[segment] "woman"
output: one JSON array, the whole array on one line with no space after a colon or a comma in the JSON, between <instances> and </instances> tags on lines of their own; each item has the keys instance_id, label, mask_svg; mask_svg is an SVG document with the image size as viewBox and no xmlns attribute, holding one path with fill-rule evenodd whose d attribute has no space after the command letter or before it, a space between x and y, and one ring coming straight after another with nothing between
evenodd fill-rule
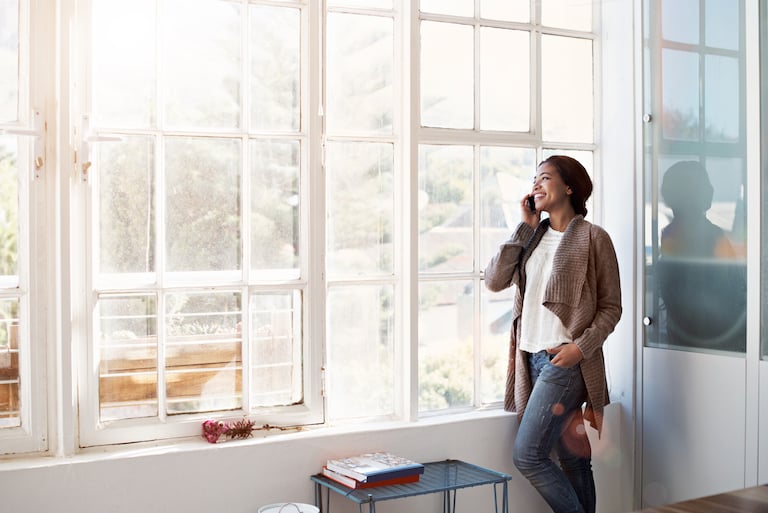
<instances>
[{"instance_id":1,"label":"woman","mask_svg":"<svg viewBox=\"0 0 768 513\"><path fill-rule=\"evenodd\" d=\"M621 309L618 265L612 241L603 229L586 221L586 202L592 191L592 183L584 167L574 158L553 155L539 164L532 191L520 201L522 221L485 269L485 284L493 292L515 285L517 290L513 309L510 353L504 409L518 413L520 424L514 447L514 463L556 513L595 513L595 489L591 465L591 449L584 425L584 417L600 432L602 427L603 408L609 402L602 345L619 320ZM553 448L559 458L559 468L550 457ZM528 206L529 197L533 199L534 209ZM541 212L548 212L548 218L541 219ZM582 406L586 401L586 410L582 416Z\"/></svg>"}]
</instances>

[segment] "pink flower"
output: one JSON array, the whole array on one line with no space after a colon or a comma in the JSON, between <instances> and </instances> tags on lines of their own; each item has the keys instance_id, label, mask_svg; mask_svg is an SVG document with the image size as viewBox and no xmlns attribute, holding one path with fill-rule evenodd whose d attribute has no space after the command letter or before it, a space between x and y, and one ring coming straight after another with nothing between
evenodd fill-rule
<instances>
[{"instance_id":1,"label":"pink flower","mask_svg":"<svg viewBox=\"0 0 768 513\"><path fill-rule=\"evenodd\" d=\"M222 435L226 434L229 428L225 422L221 421L211 420L210 419L203 422L202 427L202 433L204 438L210 443L216 443Z\"/></svg>"}]
</instances>

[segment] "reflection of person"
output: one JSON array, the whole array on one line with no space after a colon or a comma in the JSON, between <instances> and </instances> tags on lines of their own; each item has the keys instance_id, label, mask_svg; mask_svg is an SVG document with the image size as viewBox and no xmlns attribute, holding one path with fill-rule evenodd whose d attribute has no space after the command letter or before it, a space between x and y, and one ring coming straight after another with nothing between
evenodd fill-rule
<instances>
[{"instance_id":1,"label":"reflection of person","mask_svg":"<svg viewBox=\"0 0 768 513\"><path fill-rule=\"evenodd\" d=\"M735 252L723 230L707 219L706 213L712 205L713 189L706 171L698 161L681 161L671 166L665 174L662 182L661 193L665 203L673 211L673 219L661 232L661 253L665 255L685 257L710 257L714 256L722 258L735 257Z\"/></svg>"},{"instance_id":2,"label":"reflection of person","mask_svg":"<svg viewBox=\"0 0 768 513\"><path fill-rule=\"evenodd\" d=\"M521 200L522 221L485 269L485 284L491 291L499 291L513 285L517 288L513 310L509 365L504 408L519 413L520 423L514 447L514 462L556 513L564 512L595 513L595 489L591 465L591 449L584 424L585 417L599 432L602 428L603 408L609 402L602 346L620 318L621 304L618 265L612 241L603 229L586 221L586 202L592 191L592 183L584 167L577 160L564 156L551 156L539 165L532 191ZM529 197L534 197L535 210L529 210L526 204ZM559 458L559 468L550 457L553 448ZM541 212L548 212L548 218L541 219ZM582 416L582 406L586 401L586 411Z\"/></svg>"},{"instance_id":3,"label":"reflection of person","mask_svg":"<svg viewBox=\"0 0 768 513\"><path fill-rule=\"evenodd\" d=\"M745 347L746 284L743 261L729 240L724 230L707 219L706 214L712 205L713 189L705 168L698 161L680 161L671 166L663 177L661 191L664 202L672 210L673 220L661 231L661 258L658 265L661 297L666 311L666 330L671 342L677 345L716 349L741 350Z\"/></svg>"}]
</instances>

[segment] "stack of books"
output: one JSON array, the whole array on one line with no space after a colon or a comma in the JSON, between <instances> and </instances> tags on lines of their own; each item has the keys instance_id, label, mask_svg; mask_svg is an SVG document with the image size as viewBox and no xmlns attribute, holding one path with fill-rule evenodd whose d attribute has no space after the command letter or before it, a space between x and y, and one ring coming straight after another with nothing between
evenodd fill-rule
<instances>
[{"instance_id":1,"label":"stack of books","mask_svg":"<svg viewBox=\"0 0 768 513\"><path fill-rule=\"evenodd\" d=\"M362 454L345 458L328 460L321 472L324 476L349 488L356 489L418 482L420 477L424 472L424 465L387 452L363 453Z\"/></svg>"}]
</instances>

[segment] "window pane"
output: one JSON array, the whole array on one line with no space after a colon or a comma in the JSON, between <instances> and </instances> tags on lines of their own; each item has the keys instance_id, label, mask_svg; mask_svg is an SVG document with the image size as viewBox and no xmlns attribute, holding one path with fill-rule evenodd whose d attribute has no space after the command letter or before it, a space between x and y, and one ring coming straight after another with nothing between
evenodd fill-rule
<instances>
[{"instance_id":1,"label":"window pane","mask_svg":"<svg viewBox=\"0 0 768 513\"><path fill-rule=\"evenodd\" d=\"M327 92L328 132L367 131L392 131L393 107L393 22L392 18L330 13L328 17L328 41Z\"/></svg>"},{"instance_id":2,"label":"window pane","mask_svg":"<svg viewBox=\"0 0 768 513\"><path fill-rule=\"evenodd\" d=\"M327 161L327 270L332 275L362 274L366 273L391 274L393 267L392 233L394 214L393 179L393 145L380 143L335 143L328 144Z\"/></svg>"},{"instance_id":3,"label":"window pane","mask_svg":"<svg viewBox=\"0 0 768 513\"><path fill-rule=\"evenodd\" d=\"M230 2L214 2L202 0L168 0L165 4L162 31L163 35L164 55L160 66L163 71L165 121L168 126L210 128L235 128L240 126L241 82L241 41L240 6Z\"/></svg>"},{"instance_id":4,"label":"window pane","mask_svg":"<svg viewBox=\"0 0 768 513\"><path fill-rule=\"evenodd\" d=\"M662 35L663 39L684 43L693 44L699 44L699 12L700 0L663 0L661 3L661 13Z\"/></svg>"},{"instance_id":5,"label":"window pane","mask_svg":"<svg viewBox=\"0 0 768 513\"><path fill-rule=\"evenodd\" d=\"M733 50L738 50L740 47L741 34L740 33L740 7L743 2L735 2L732 0L707 0L705 6L705 40L707 46Z\"/></svg>"},{"instance_id":6,"label":"window pane","mask_svg":"<svg viewBox=\"0 0 768 513\"><path fill-rule=\"evenodd\" d=\"M494 0L481 0L480 5L480 16L485 19L508 21L530 22L530 3L526 1Z\"/></svg>"},{"instance_id":7,"label":"window pane","mask_svg":"<svg viewBox=\"0 0 768 513\"><path fill-rule=\"evenodd\" d=\"M241 407L242 391L242 347L241 326L242 318L240 294L235 292L209 293L167 294L166 299L166 323L165 372L167 401L166 412L172 414L233 409Z\"/></svg>"},{"instance_id":8,"label":"window pane","mask_svg":"<svg viewBox=\"0 0 768 513\"><path fill-rule=\"evenodd\" d=\"M662 101L663 119L662 128L664 138L676 140L699 140L699 106L700 96L698 84L699 76L699 57L696 53L666 49L662 49Z\"/></svg>"},{"instance_id":9,"label":"window pane","mask_svg":"<svg viewBox=\"0 0 768 513\"><path fill-rule=\"evenodd\" d=\"M480 269L484 269L485 265L498 250L499 245L509 237L520 221L520 202L524 195L531 191L536 169L536 150L531 148L493 147L481 147L480 162L481 176L480 192L481 196Z\"/></svg>"},{"instance_id":10,"label":"window pane","mask_svg":"<svg viewBox=\"0 0 768 513\"><path fill-rule=\"evenodd\" d=\"M483 27L480 33L480 109L480 128L484 130L503 130L529 132L530 125L530 32L510 30Z\"/></svg>"},{"instance_id":11,"label":"window pane","mask_svg":"<svg viewBox=\"0 0 768 513\"><path fill-rule=\"evenodd\" d=\"M714 55L706 55L704 85L706 136L707 141L724 142L738 142L740 138L740 97L739 93L742 88L739 83L739 62L737 58Z\"/></svg>"},{"instance_id":12,"label":"window pane","mask_svg":"<svg viewBox=\"0 0 768 513\"><path fill-rule=\"evenodd\" d=\"M294 270L297 276L299 261L299 188L299 155L300 147L298 141L263 141L255 140L250 142L251 151L251 269L256 272L273 269Z\"/></svg>"},{"instance_id":13,"label":"window pane","mask_svg":"<svg viewBox=\"0 0 768 513\"><path fill-rule=\"evenodd\" d=\"M444 14L469 17L474 16L474 0L419 0L420 11L440 14Z\"/></svg>"},{"instance_id":14,"label":"window pane","mask_svg":"<svg viewBox=\"0 0 768 513\"><path fill-rule=\"evenodd\" d=\"M584 31L592 31L592 16L593 2L581 0L541 0L541 12L542 24L547 26Z\"/></svg>"},{"instance_id":15,"label":"window pane","mask_svg":"<svg viewBox=\"0 0 768 513\"><path fill-rule=\"evenodd\" d=\"M101 273L135 273L155 271L155 234L154 185L155 168L154 161L154 138L142 136L126 136L122 142L113 142L95 145L94 160L97 173L98 212L99 218L99 264Z\"/></svg>"},{"instance_id":16,"label":"window pane","mask_svg":"<svg viewBox=\"0 0 768 513\"><path fill-rule=\"evenodd\" d=\"M252 407L261 407L296 404L303 400L302 373L302 351L301 294L298 290L287 292L261 293L252 295L250 303L250 326L252 362L252 376L251 381Z\"/></svg>"},{"instance_id":17,"label":"window pane","mask_svg":"<svg viewBox=\"0 0 768 513\"><path fill-rule=\"evenodd\" d=\"M18 0L0 0L0 42L0 100L0 122L18 120L19 80L19 4Z\"/></svg>"},{"instance_id":18,"label":"window pane","mask_svg":"<svg viewBox=\"0 0 768 513\"><path fill-rule=\"evenodd\" d=\"M207 271L240 269L240 249L241 245L240 226L240 140L171 137L166 139L165 155L166 217L166 271Z\"/></svg>"},{"instance_id":19,"label":"window pane","mask_svg":"<svg viewBox=\"0 0 768 513\"><path fill-rule=\"evenodd\" d=\"M424 145L419 147L419 271L433 272L471 271L473 267L473 148L468 146L428 146Z\"/></svg>"},{"instance_id":20,"label":"window pane","mask_svg":"<svg viewBox=\"0 0 768 513\"><path fill-rule=\"evenodd\" d=\"M19 389L20 385L19 362L19 301L15 299L1 299L0 304L0 428L17 427L21 425L21 410Z\"/></svg>"},{"instance_id":21,"label":"window pane","mask_svg":"<svg viewBox=\"0 0 768 513\"><path fill-rule=\"evenodd\" d=\"M647 345L744 352L746 348L746 323L745 206L741 179L745 174L742 159L708 159L703 163L671 157L664 160L672 165L660 169L660 197L663 202L659 209L667 218L658 222L659 258L650 274L658 282L659 322L655 337L648 337Z\"/></svg>"},{"instance_id":22,"label":"window pane","mask_svg":"<svg viewBox=\"0 0 768 513\"><path fill-rule=\"evenodd\" d=\"M361 8L365 8L369 7L381 9L392 9L392 0L327 0L327 5L333 7L340 6L344 6Z\"/></svg>"},{"instance_id":23,"label":"window pane","mask_svg":"<svg viewBox=\"0 0 768 513\"><path fill-rule=\"evenodd\" d=\"M393 413L395 373L394 358L394 293L392 285L331 287L327 299L327 333L328 355L327 385L328 393L328 416L332 419L388 415Z\"/></svg>"},{"instance_id":24,"label":"window pane","mask_svg":"<svg viewBox=\"0 0 768 513\"><path fill-rule=\"evenodd\" d=\"M473 128L474 122L474 48L472 27L454 24L423 21L421 25L421 125L426 126L453 128Z\"/></svg>"},{"instance_id":25,"label":"window pane","mask_svg":"<svg viewBox=\"0 0 768 513\"><path fill-rule=\"evenodd\" d=\"M101 422L127 418L156 416L158 412L157 395L157 306L154 294L102 296L97 303L98 329L97 348L99 376L99 405Z\"/></svg>"},{"instance_id":26,"label":"window pane","mask_svg":"<svg viewBox=\"0 0 768 513\"><path fill-rule=\"evenodd\" d=\"M480 287L481 295L481 324L483 331L481 335L480 375L481 401L484 404L503 401L505 389L509 350L509 341L511 329L511 316L514 299L514 288L510 287L498 293L492 293L485 287Z\"/></svg>"},{"instance_id":27,"label":"window pane","mask_svg":"<svg viewBox=\"0 0 768 513\"><path fill-rule=\"evenodd\" d=\"M419 290L419 411L431 411L472 405L474 393L474 364L473 341L474 300L473 281L451 281L449 282L421 282Z\"/></svg>"},{"instance_id":28,"label":"window pane","mask_svg":"<svg viewBox=\"0 0 768 513\"><path fill-rule=\"evenodd\" d=\"M93 45L93 79L92 83L94 123L100 126L150 127L156 124L156 64L155 60L156 30L155 2L151 0L138 0L130 2L120 2L105 0L95 0L93 4L93 38L97 43Z\"/></svg>"},{"instance_id":29,"label":"window pane","mask_svg":"<svg viewBox=\"0 0 768 513\"><path fill-rule=\"evenodd\" d=\"M542 40L542 131L545 140L593 143L594 92L593 87L593 61L592 44L591 40L565 37L543 35Z\"/></svg>"},{"instance_id":30,"label":"window pane","mask_svg":"<svg viewBox=\"0 0 768 513\"><path fill-rule=\"evenodd\" d=\"M0 136L0 286L6 286L10 288L18 287L19 261L19 187L17 138Z\"/></svg>"},{"instance_id":31,"label":"window pane","mask_svg":"<svg viewBox=\"0 0 768 513\"><path fill-rule=\"evenodd\" d=\"M249 9L250 19L250 121L252 130L274 130L297 131L300 127L300 68L301 18L299 9L256 6L250 5Z\"/></svg>"}]
</instances>

